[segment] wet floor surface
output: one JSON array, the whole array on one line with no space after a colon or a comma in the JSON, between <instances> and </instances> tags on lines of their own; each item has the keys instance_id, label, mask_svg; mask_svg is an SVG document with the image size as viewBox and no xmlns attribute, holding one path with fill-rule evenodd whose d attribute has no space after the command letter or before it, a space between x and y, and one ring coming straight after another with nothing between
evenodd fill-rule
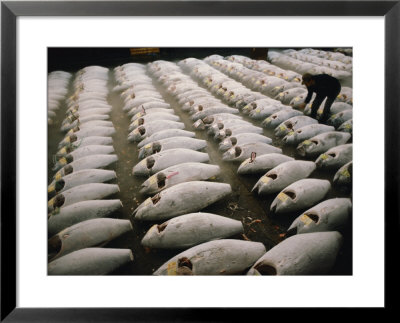
<instances>
[{"instance_id":1,"label":"wet floor surface","mask_svg":"<svg viewBox=\"0 0 400 323\"><path fill-rule=\"evenodd\" d=\"M276 194L260 197L251 190L261 175L237 175L237 169L240 163L223 162L221 153L218 149L218 144L202 130L195 130L188 114L180 110L178 103L173 97L166 93L162 87L153 80L154 84L166 102L170 104L185 125L185 130L195 132L197 139L207 140L207 148L203 151L209 154L210 164L218 165L222 172L214 181L227 183L231 185L233 191L231 195L200 211L214 213L241 221L244 228L244 235L238 235L231 238L250 240L263 243L268 250L284 239L284 233L296 217L300 215L304 209L291 214L275 215L270 212L270 206ZM108 101L113 108L110 117L117 132L113 135L113 145L119 161L110 168L115 170L117 174L117 183L121 192L109 198L119 198L123 205L122 210L113 215L117 218L130 219L133 225L133 231L116 238L105 246L111 248L128 248L132 250L134 257L134 261L121 267L111 274L115 275L150 275L169 259L184 250L171 250L147 249L140 245L141 240L152 225L159 224L165 221L149 222L133 220L131 216L136 207L148 197L139 193L140 186L148 177L132 176L132 168L139 162L137 143L131 143L127 140L130 117L122 110L123 102L119 94L111 91L116 83L110 66L109 96ZM343 233L344 245L338 257L336 265L330 274L335 275L352 275L352 227L350 222ZM64 134L59 131L61 123L65 116L66 105L58 111L54 125L49 126L48 133L48 149L49 183L54 172L50 169L53 165L52 158L56 151L58 143L64 138ZM309 178L327 179L331 182L332 187L325 199L337 197L351 197L351 192L338 190L333 185L333 177L336 172L322 171L316 169ZM264 134L273 140L273 145L281 148L283 153L296 159L305 159L296 154L295 147L283 146L281 141L275 137L272 130L264 129ZM242 118L250 122L259 127L261 122L256 121L241 113Z\"/></svg>"}]
</instances>

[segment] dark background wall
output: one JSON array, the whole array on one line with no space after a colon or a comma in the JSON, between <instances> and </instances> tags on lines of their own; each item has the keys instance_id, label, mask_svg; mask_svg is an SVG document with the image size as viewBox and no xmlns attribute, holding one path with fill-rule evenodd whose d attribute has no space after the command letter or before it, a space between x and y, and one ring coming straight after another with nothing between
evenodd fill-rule
<instances>
[{"instance_id":1,"label":"dark background wall","mask_svg":"<svg viewBox=\"0 0 400 323\"><path fill-rule=\"evenodd\" d=\"M140 55L132 56L129 48L106 48L108 47L98 48L92 47L90 48L48 48L48 73L55 70L74 71L90 65L100 65L106 67L111 67L130 62L148 62L160 59L172 61L192 57L201 59L213 54L225 56L234 55L241 55L249 57L253 59L261 59L266 60L267 56L268 48L246 48L241 47L233 48L210 48L206 47L192 48L181 47L173 48L158 48L159 53L153 53L145 55ZM333 50L333 48L319 48L325 50ZM295 49L301 48L289 47ZM272 50L277 48L269 48Z\"/></svg>"}]
</instances>

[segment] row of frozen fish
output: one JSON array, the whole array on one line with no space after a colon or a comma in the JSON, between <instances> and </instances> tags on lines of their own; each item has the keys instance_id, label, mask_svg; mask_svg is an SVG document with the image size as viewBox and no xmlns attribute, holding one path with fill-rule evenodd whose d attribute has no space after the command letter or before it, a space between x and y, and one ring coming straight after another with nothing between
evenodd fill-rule
<instances>
[{"instance_id":1,"label":"row of frozen fish","mask_svg":"<svg viewBox=\"0 0 400 323\"><path fill-rule=\"evenodd\" d=\"M303 116L311 113L311 104L307 105L303 112L293 109L298 107L305 99L308 92L305 86L300 84L301 76L295 72L282 70L264 61L257 61L253 65L253 60L247 59L242 59L242 56L231 56L226 60L220 59L213 54L214 58L209 57L204 60L210 63L216 68L244 85L254 91L258 91L273 99L283 104L271 104L271 99L259 98L250 103L251 98L248 96L247 100L239 101L239 108L243 108L243 112L247 113L252 119L259 120L263 120L261 125L266 128L275 128L286 119L297 116ZM347 87L343 87L335 103L331 106L330 116L326 123L341 131L352 132L352 105L350 104L352 99L352 89ZM223 85L221 91L225 91L225 95L235 99L237 90L231 86L226 90ZM317 113L321 116L324 105L323 103ZM301 119L316 123L318 121L302 117ZM244 103L248 104L244 108L242 107ZM252 70L257 66L256 71Z\"/></svg>"},{"instance_id":2,"label":"row of frozen fish","mask_svg":"<svg viewBox=\"0 0 400 323\"><path fill-rule=\"evenodd\" d=\"M261 177L253 189L258 189L259 194L268 194L280 191L290 184L307 177L314 171L316 167L325 168L338 168L352 160L352 145L350 144L335 148L336 144L332 139L330 144L334 147L332 151L322 155L317 159L317 163L306 161L295 161L290 157L279 154L282 152L279 148L272 149L268 143L256 142L258 135L248 134L248 139L254 141L246 143L242 146L238 145L224 153L223 160L243 162L237 172L241 174L250 173L261 173L270 170L270 172ZM307 134L311 137L314 133L333 131L333 127L318 124L316 120L308 117L303 116L301 117L294 117L281 124L275 131L276 136L281 137L286 134L291 133L298 128L309 127L304 132L300 131L299 135ZM320 192L317 199L313 199L313 197L317 198L311 190L299 200L310 203L317 202L325 196L330 187L330 183L325 180L324 185L325 189ZM312 205L312 204L293 203L296 205L289 205L284 208L277 208L276 211L293 211L295 207L302 208ZM321 180L310 180L299 183L298 187L310 187ZM200 64L194 65L193 60L188 59L182 62L190 72L190 63L195 68ZM208 133L212 135L215 124L207 125L204 125L209 128ZM212 82L202 84L212 89L213 87ZM227 143L235 144L235 141L226 138ZM343 134L346 140L350 139L350 134ZM331 137L337 134L340 138L341 133L333 133L328 135ZM224 122L220 121L218 125L221 129L224 125ZM200 80L205 80L204 75L201 77L196 77ZM271 206L271 210L275 204L279 204L279 200ZM272 143L271 138L266 137L269 141L267 142ZM266 168L270 166L276 167L276 169ZM325 150L319 145L322 153ZM224 151L223 145L220 149ZM282 197L284 193L278 195ZM230 122L227 120L225 125ZM281 162L282 166L278 167ZM233 122L237 122L235 118ZM252 153L254 157L251 158Z\"/></svg>"},{"instance_id":3,"label":"row of frozen fish","mask_svg":"<svg viewBox=\"0 0 400 323\"><path fill-rule=\"evenodd\" d=\"M289 49L282 51L285 53L293 52L303 54L309 55L321 58L332 61L341 62L345 64L352 64L353 60L352 56L348 56L352 54L352 48L337 48L333 51L309 48L304 48L299 50Z\"/></svg>"},{"instance_id":4,"label":"row of frozen fish","mask_svg":"<svg viewBox=\"0 0 400 323\"><path fill-rule=\"evenodd\" d=\"M317 60L316 58L311 56L307 61L305 60L306 54L298 54L284 53L276 51L268 51L268 58L270 62L282 68L294 71L300 74L308 73L313 74L327 74L332 76L340 80L351 76L352 72L346 64L344 69L340 67L344 65L337 63L330 63L331 66L326 65L330 62Z\"/></svg>"},{"instance_id":5,"label":"row of frozen fish","mask_svg":"<svg viewBox=\"0 0 400 323\"><path fill-rule=\"evenodd\" d=\"M346 144L351 138L351 134L346 132L351 132L351 128L340 129L341 122L337 122L343 114L347 116L347 120L352 123L352 106L344 102L335 102L332 107L333 115L329 120L332 120L332 126L320 124L314 119L303 115L300 111L284 106L291 100L295 100L299 101L297 97L289 97L288 101L282 100L283 96L281 94L287 95L290 90L296 90L296 87L279 94L274 98L283 101L281 105L272 103L270 99L261 99L253 101L242 108L242 112L246 114L250 112L255 111L253 118L258 119L261 114L262 118L267 117L261 124L267 128L275 128L275 136L282 138L283 144L298 145L297 150L299 154L304 157L315 157L320 155L317 160L317 166L323 168L338 168L343 166L352 160L352 144ZM246 162L239 169L242 174L253 169L260 170L263 163L269 165L277 158L270 156L263 156L261 162L253 164L248 162L250 159L243 154L241 146L237 146L229 151L229 156L224 160L231 160L242 161L247 158ZM221 68L225 73L233 76L242 75L247 75L243 79L239 76L239 80L247 81L252 74L255 81L257 77L252 73L247 74L248 71L241 69L240 74L235 73L235 68L230 64L223 61L206 58L207 61L212 61L214 66ZM351 178L343 178L340 174L351 174L346 170L339 170L335 177L335 182L348 184ZM236 138L232 137L223 141L220 145L220 149L224 151L231 145L235 145ZM232 101L235 97L235 87L229 91L226 89L225 93L230 93ZM203 85L212 87L209 75ZM242 96L234 104L240 108L242 101ZM204 80L204 73L198 80ZM221 89L215 93L224 94ZM248 144L246 150L251 150ZM193 62L191 59L191 65L196 66ZM292 83L299 85L296 80ZM247 97L252 98L250 92ZM188 58L185 63L188 64L189 60ZM338 128L336 132L334 125ZM251 137L255 139L256 135ZM253 150L257 153L256 149Z\"/></svg>"},{"instance_id":6,"label":"row of frozen fish","mask_svg":"<svg viewBox=\"0 0 400 323\"><path fill-rule=\"evenodd\" d=\"M113 90L120 91L125 104L123 110L135 118L129 128L131 141L138 142L139 153L138 158L139 162L133 169L133 176L150 176L142 184L140 192L145 195L153 195L140 204L133 214L135 220L148 221L154 221L163 220L198 211L230 194L231 190L230 185L222 183L206 182L206 180L215 178L220 172L219 166L208 164L209 158L207 153L201 152L207 145L206 141L194 138L195 133L184 130L184 125L169 104L164 101L152 83L151 78L147 76L145 66L138 64L126 64L118 68L116 78L119 83ZM149 66L150 74L157 68L154 64L153 69ZM174 117L173 123L169 123L170 117ZM150 228L149 232L157 232ZM120 77L123 71L124 78ZM130 85L126 89L124 85ZM128 113L134 109L131 115ZM144 241L143 245L147 246Z\"/></svg>"},{"instance_id":7,"label":"row of frozen fish","mask_svg":"<svg viewBox=\"0 0 400 323\"><path fill-rule=\"evenodd\" d=\"M158 194L144 201L135 211L135 219L156 221L166 219L170 219L163 223L153 225L143 238L141 242L143 246L153 248L161 248L184 249L217 239L221 239L244 232L242 222L217 215L203 212L191 213L198 211L231 193L230 185L222 183L207 182L206 179L214 179L219 173L219 167L215 165L204 164L209 158L191 162L179 163L179 161L151 176L143 183L141 193L146 194ZM187 77L178 71L177 66L164 62L155 62L149 66L149 72L164 88L171 95L178 95L182 92L176 92L176 87L179 87L179 79L182 78L188 81ZM139 153L139 159L148 155L158 161L160 155L157 151L165 147L165 152L172 150L172 154L165 158L174 161L174 157L183 153L183 148L180 152L175 148L168 148L168 142L161 140L142 147ZM206 141L195 139L197 142L186 141L193 138L182 136L184 137L171 137L170 143L180 144L181 138L185 148L200 149L205 148L205 145L198 145ZM163 112L152 111L157 109L150 106L145 110L153 116ZM135 175L146 175L146 172L138 174L136 165L133 171ZM182 106L188 101L184 97L180 97ZM186 161L191 160L191 155L183 155ZM136 89L135 96L140 95L140 90ZM146 120L141 124L146 126ZM142 151L145 146L146 150Z\"/></svg>"},{"instance_id":8,"label":"row of frozen fish","mask_svg":"<svg viewBox=\"0 0 400 323\"><path fill-rule=\"evenodd\" d=\"M72 76L70 73L62 71L55 71L48 74L48 92L47 105L48 125L51 125L53 123L53 119L56 115L56 112L60 109L61 105L64 100L66 95L67 95L69 82Z\"/></svg>"},{"instance_id":9,"label":"row of frozen fish","mask_svg":"<svg viewBox=\"0 0 400 323\"><path fill-rule=\"evenodd\" d=\"M100 66L90 66L82 69L76 73L73 83L73 93L66 101L67 105L66 116L61 125L61 129L66 135L59 145L59 150L54 157L54 166L53 170L57 172L48 188L48 195L50 199L48 203L48 256L49 260L48 269L48 275L97 275L110 273L122 265L133 260L131 249L100 248L115 238L133 229L130 220L110 218L114 213L122 208L122 202L118 199L107 199L116 195L119 191L119 185L111 183L116 181L116 173L111 167L118 159L114 152L112 135L116 132L109 118L112 107L107 103L108 89L108 69Z\"/></svg>"}]
</instances>

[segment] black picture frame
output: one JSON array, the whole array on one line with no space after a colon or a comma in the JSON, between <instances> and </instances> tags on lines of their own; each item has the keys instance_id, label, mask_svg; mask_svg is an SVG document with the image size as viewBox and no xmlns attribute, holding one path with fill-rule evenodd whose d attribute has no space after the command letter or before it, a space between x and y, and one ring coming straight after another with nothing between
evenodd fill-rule
<instances>
[{"instance_id":1,"label":"black picture frame","mask_svg":"<svg viewBox=\"0 0 400 323\"><path fill-rule=\"evenodd\" d=\"M392 255L397 256L396 245L390 244L389 239L398 233L399 225L399 132L398 128L399 114L399 60L400 5L397 1L99 1L62 1L2 1L1 6L1 321L8 322L83 322L87 321L108 322L152 322L227 321L231 322L239 320L244 321L252 320L256 317L266 318L263 309L223 308L206 309L192 308L80 308L16 308L16 275L16 145L16 35L16 19L20 16L384 16L385 22L385 250L385 309L390 309L393 304L388 297L390 286L396 286L399 280L389 275ZM244 312L248 319L239 319Z\"/></svg>"}]
</instances>

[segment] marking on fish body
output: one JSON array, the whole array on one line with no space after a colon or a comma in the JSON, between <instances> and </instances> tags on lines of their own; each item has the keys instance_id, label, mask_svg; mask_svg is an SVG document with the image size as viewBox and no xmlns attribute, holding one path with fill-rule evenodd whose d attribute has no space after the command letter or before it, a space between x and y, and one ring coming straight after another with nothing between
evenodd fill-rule
<instances>
[{"instance_id":1,"label":"marking on fish body","mask_svg":"<svg viewBox=\"0 0 400 323\"><path fill-rule=\"evenodd\" d=\"M176 275L177 268L177 264L176 262L172 262L167 265L167 274L170 275Z\"/></svg>"},{"instance_id":2,"label":"marking on fish body","mask_svg":"<svg viewBox=\"0 0 400 323\"><path fill-rule=\"evenodd\" d=\"M341 172L341 176L342 175L346 177L350 177L351 176L348 170L349 169L345 169Z\"/></svg>"},{"instance_id":3,"label":"marking on fish body","mask_svg":"<svg viewBox=\"0 0 400 323\"><path fill-rule=\"evenodd\" d=\"M303 214L300 218L301 221L306 225L310 225L313 221L312 219L305 214Z\"/></svg>"},{"instance_id":4,"label":"marking on fish body","mask_svg":"<svg viewBox=\"0 0 400 323\"><path fill-rule=\"evenodd\" d=\"M281 192L282 193L279 193L277 197L278 197L278 199L282 202L286 201L288 198L288 197L285 193Z\"/></svg>"},{"instance_id":5,"label":"marking on fish body","mask_svg":"<svg viewBox=\"0 0 400 323\"><path fill-rule=\"evenodd\" d=\"M61 165L66 165L68 163L65 157L64 157L60 159L59 162Z\"/></svg>"},{"instance_id":6,"label":"marking on fish body","mask_svg":"<svg viewBox=\"0 0 400 323\"><path fill-rule=\"evenodd\" d=\"M49 193L55 190L55 184L51 185L48 189L48 193Z\"/></svg>"},{"instance_id":7,"label":"marking on fish body","mask_svg":"<svg viewBox=\"0 0 400 323\"><path fill-rule=\"evenodd\" d=\"M266 183L268 183L271 179L271 178L264 176L261 178L261 182Z\"/></svg>"}]
</instances>

